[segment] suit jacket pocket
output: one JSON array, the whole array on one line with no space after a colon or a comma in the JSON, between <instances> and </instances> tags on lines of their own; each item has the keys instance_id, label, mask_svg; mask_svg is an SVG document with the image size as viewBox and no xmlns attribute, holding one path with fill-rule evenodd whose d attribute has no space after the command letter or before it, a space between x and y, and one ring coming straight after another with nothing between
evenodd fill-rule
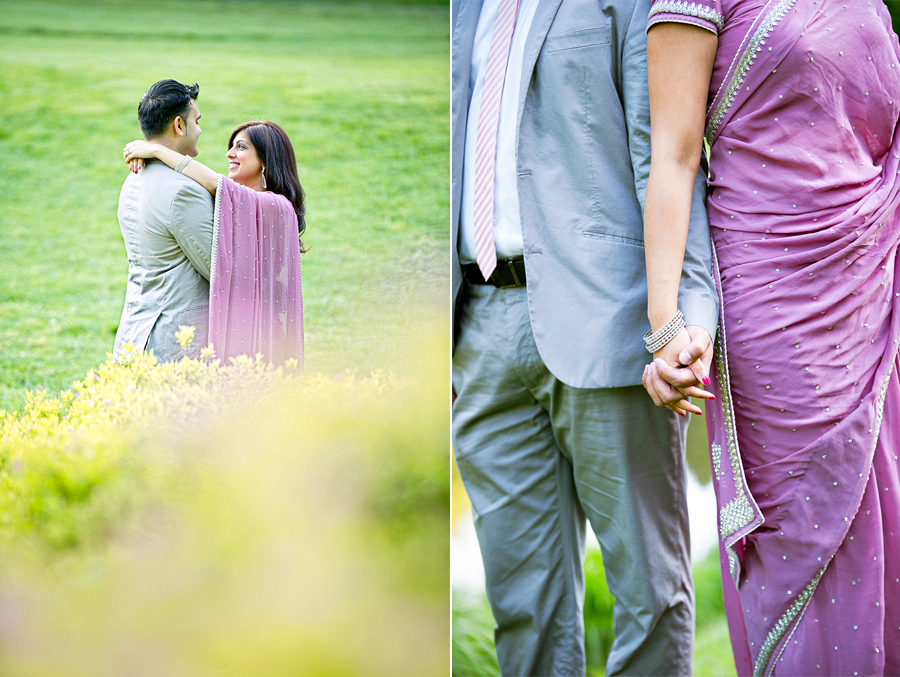
<instances>
[{"instance_id":1,"label":"suit jacket pocket","mask_svg":"<svg viewBox=\"0 0 900 677\"><path fill-rule=\"evenodd\" d=\"M619 244L634 246L644 249L644 244L643 240L625 236L599 231L587 229L581 232L586 237L613 242Z\"/></svg>"},{"instance_id":2,"label":"suit jacket pocket","mask_svg":"<svg viewBox=\"0 0 900 677\"><path fill-rule=\"evenodd\" d=\"M145 350L151 333L162 311L158 309L150 309L133 302L126 302L126 308L118 331L116 341L117 348L121 348L124 343L132 343L137 351Z\"/></svg>"},{"instance_id":3,"label":"suit jacket pocket","mask_svg":"<svg viewBox=\"0 0 900 677\"><path fill-rule=\"evenodd\" d=\"M551 35L547 37L544 47L542 51L544 55L562 51L574 49L596 45L607 44L611 42L611 26L603 26L601 27L590 28L560 35Z\"/></svg>"}]
</instances>

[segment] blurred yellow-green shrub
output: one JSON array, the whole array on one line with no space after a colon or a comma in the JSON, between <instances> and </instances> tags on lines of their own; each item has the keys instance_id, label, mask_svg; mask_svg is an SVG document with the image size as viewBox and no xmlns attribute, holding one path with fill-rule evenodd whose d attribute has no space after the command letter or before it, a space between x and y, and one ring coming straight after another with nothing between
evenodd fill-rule
<instances>
[{"instance_id":1,"label":"blurred yellow-green shrub","mask_svg":"<svg viewBox=\"0 0 900 677\"><path fill-rule=\"evenodd\" d=\"M147 676L446 675L449 667L449 499L447 445L449 425L447 346L435 339L404 375L314 377L244 357L225 367L210 356L160 365L150 356L132 352L123 364L107 362L55 398L42 391L32 392L21 412L0 412L0 674L14 677L136 675Z\"/></svg>"}]
</instances>

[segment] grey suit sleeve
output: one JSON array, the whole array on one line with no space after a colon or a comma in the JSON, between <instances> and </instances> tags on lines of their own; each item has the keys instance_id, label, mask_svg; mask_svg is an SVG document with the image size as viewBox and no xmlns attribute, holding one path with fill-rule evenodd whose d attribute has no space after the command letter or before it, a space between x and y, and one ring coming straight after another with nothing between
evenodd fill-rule
<instances>
[{"instance_id":1,"label":"grey suit sleeve","mask_svg":"<svg viewBox=\"0 0 900 677\"><path fill-rule=\"evenodd\" d=\"M646 57L646 24L650 8L650 0L636 0L630 20L625 29L621 59L621 87L627 132L629 153L633 171L636 193L643 213L646 190L650 168L650 114Z\"/></svg>"},{"instance_id":2,"label":"grey suit sleeve","mask_svg":"<svg viewBox=\"0 0 900 677\"><path fill-rule=\"evenodd\" d=\"M213 230L213 201L208 191L199 185L192 182L180 187L172 199L169 222L172 234L193 266L201 276L208 280L210 276L211 254Z\"/></svg>"},{"instance_id":3,"label":"grey suit sleeve","mask_svg":"<svg viewBox=\"0 0 900 677\"><path fill-rule=\"evenodd\" d=\"M650 165L650 118L646 55L646 29L650 6L649 0L636 0L622 48L622 87L630 153L637 195L643 210ZM686 324L701 326L714 338L718 320L718 298L712 277L711 247L705 201L706 191L706 177L701 167L694 185L689 229L678 297L678 305L684 316Z\"/></svg>"},{"instance_id":4,"label":"grey suit sleeve","mask_svg":"<svg viewBox=\"0 0 900 677\"><path fill-rule=\"evenodd\" d=\"M711 241L706 206L706 175L701 167L694 185L688 234L678 296L678 307L684 313L685 324L703 327L714 340L718 323L719 299L712 276Z\"/></svg>"}]
</instances>

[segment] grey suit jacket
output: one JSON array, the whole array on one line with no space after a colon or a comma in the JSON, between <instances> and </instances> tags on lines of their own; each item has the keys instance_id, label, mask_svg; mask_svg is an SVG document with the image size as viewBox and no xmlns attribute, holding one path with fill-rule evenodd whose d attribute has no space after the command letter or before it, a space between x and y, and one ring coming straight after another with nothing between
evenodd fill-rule
<instances>
[{"instance_id":1,"label":"grey suit jacket","mask_svg":"<svg viewBox=\"0 0 900 677\"><path fill-rule=\"evenodd\" d=\"M642 212L650 162L649 108L646 67L646 29L650 0L540 0L526 43L522 86L518 96L517 157L518 186L530 317L537 347L547 367L558 379L574 387L614 387L640 384L643 367L651 360L641 339L648 327ZM453 293L455 317L465 297L457 248L472 46L482 0L452 0L452 173ZM717 297L711 274L711 249L705 207L705 178L701 171L696 182L678 304L688 324L703 326L714 337L717 323Z\"/></svg>"},{"instance_id":2,"label":"grey suit jacket","mask_svg":"<svg viewBox=\"0 0 900 677\"><path fill-rule=\"evenodd\" d=\"M214 202L210 194L197 183L158 161L150 161L137 175L129 174L120 193L118 217L128 256L129 270L124 308L116 336L115 351L116 356L126 342L141 350L151 350L162 361L178 359L185 354L174 336L180 325L194 325L195 335L189 355L195 356L207 344L208 326L210 258L212 243Z\"/></svg>"}]
</instances>

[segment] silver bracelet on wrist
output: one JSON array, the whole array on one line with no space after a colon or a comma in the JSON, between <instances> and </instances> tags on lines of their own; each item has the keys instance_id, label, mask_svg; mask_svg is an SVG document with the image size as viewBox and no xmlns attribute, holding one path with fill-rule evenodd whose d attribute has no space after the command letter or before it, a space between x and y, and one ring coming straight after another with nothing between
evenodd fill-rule
<instances>
[{"instance_id":1,"label":"silver bracelet on wrist","mask_svg":"<svg viewBox=\"0 0 900 677\"><path fill-rule=\"evenodd\" d=\"M193 158L185 154L180 163L174 167L174 171L181 173L187 165Z\"/></svg>"},{"instance_id":2,"label":"silver bracelet on wrist","mask_svg":"<svg viewBox=\"0 0 900 677\"><path fill-rule=\"evenodd\" d=\"M643 338L648 352L652 354L659 350L670 342L685 326L682 312L678 310L673 318L655 332L648 331Z\"/></svg>"}]
</instances>

